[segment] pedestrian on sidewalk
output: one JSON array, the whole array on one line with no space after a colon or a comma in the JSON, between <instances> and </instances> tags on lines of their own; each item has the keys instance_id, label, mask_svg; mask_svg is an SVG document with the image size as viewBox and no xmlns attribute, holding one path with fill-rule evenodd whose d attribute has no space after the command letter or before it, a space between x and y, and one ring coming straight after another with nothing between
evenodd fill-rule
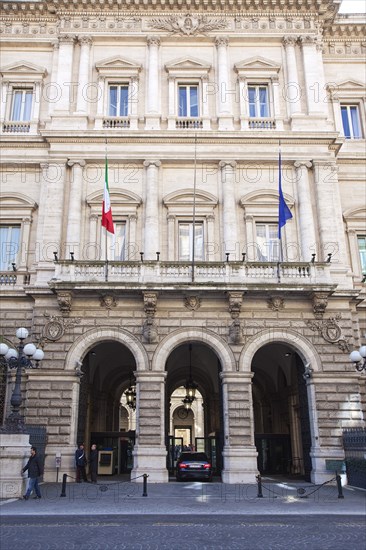
<instances>
[{"instance_id":1,"label":"pedestrian on sidewalk","mask_svg":"<svg viewBox=\"0 0 366 550\"><path fill-rule=\"evenodd\" d=\"M77 483L81 483L81 478L82 478L84 482L88 482L86 474L86 470L87 460L85 453L84 446L83 442L78 445L78 449L75 452L76 477L76 481Z\"/></svg>"},{"instance_id":2,"label":"pedestrian on sidewalk","mask_svg":"<svg viewBox=\"0 0 366 550\"><path fill-rule=\"evenodd\" d=\"M91 482L93 483L97 483L97 479L98 459L98 453L97 446L96 444L92 444L91 449L89 461L90 470Z\"/></svg>"},{"instance_id":3,"label":"pedestrian on sidewalk","mask_svg":"<svg viewBox=\"0 0 366 550\"><path fill-rule=\"evenodd\" d=\"M33 490L35 493L34 499L41 499L41 494L40 489L38 483L38 478L43 475L43 470L41 462L38 456L36 447L31 446L31 454L29 459L27 463L22 470L22 474L23 473L28 470L28 487L26 493L23 497L24 500L28 500Z\"/></svg>"}]
</instances>

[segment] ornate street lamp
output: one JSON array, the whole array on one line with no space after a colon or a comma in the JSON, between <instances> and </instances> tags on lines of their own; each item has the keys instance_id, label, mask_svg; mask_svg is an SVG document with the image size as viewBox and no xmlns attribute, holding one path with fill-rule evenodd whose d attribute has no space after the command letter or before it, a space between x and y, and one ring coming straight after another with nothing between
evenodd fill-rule
<instances>
[{"instance_id":1,"label":"ornate street lamp","mask_svg":"<svg viewBox=\"0 0 366 550\"><path fill-rule=\"evenodd\" d=\"M10 348L4 343L0 343L0 363L10 369L16 369L15 383L10 403L12 408L11 412L5 421L4 427L0 430L4 433L21 433L25 432L24 419L20 413L20 409L22 401L21 388L22 368L38 368L40 362L44 356L43 350L38 348L32 343L24 344L24 340L28 337L29 333L26 328L19 328L16 332L16 337L20 340L17 349Z\"/></svg>"},{"instance_id":2,"label":"ornate street lamp","mask_svg":"<svg viewBox=\"0 0 366 550\"><path fill-rule=\"evenodd\" d=\"M366 345L363 345L357 350L352 351L349 357L351 362L353 363L355 367L358 372L362 372L364 369L366 372Z\"/></svg>"},{"instance_id":3,"label":"ornate street lamp","mask_svg":"<svg viewBox=\"0 0 366 550\"><path fill-rule=\"evenodd\" d=\"M191 357L192 353L192 346L190 343L189 348L189 376L186 382L185 388L186 392L186 397L182 400L184 407L188 410L190 409L192 404L195 399L196 390L198 389L198 385L193 381L192 374L192 361Z\"/></svg>"},{"instance_id":4,"label":"ornate street lamp","mask_svg":"<svg viewBox=\"0 0 366 550\"><path fill-rule=\"evenodd\" d=\"M126 399L127 404L131 410L135 410L136 408L136 386L132 384L132 378L130 373L130 379L129 388L124 392Z\"/></svg>"}]
</instances>

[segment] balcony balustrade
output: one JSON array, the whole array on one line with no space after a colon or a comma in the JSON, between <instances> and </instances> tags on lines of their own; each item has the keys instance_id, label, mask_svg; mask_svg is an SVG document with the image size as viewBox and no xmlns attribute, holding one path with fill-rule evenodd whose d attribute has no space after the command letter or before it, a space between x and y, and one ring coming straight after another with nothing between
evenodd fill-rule
<instances>
[{"instance_id":1,"label":"balcony balustrade","mask_svg":"<svg viewBox=\"0 0 366 550\"><path fill-rule=\"evenodd\" d=\"M162 288L172 286L176 287L194 283L195 285L223 287L230 286L251 286L284 284L297 287L302 286L332 285L330 274L329 264L317 263L301 263L297 262L281 263L243 262L196 262L193 268L192 263L180 262L146 261L107 262L95 261L58 261L55 265L55 274L50 285L62 283L80 285L102 285L107 282L128 287L152 285Z\"/></svg>"},{"instance_id":2,"label":"balcony balustrade","mask_svg":"<svg viewBox=\"0 0 366 550\"><path fill-rule=\"evenodd\" d=\"M249 129L255 129L253 130L259 129L263 129L267 130L276 129L276 123L275 119L267 118L253 118L249 119L248 124Z\"/></svg>"},{"instance_id":3,"label":"balcony balustrade","mask_svg":"<svg viewBox=\"0 0 366 550\"><path fill-rule=\"evenodd\" d=\"M203 122L201 119L197 118L184 118L180 117L176 119L176 129L202 129L203 127Z\"/></svg>"},{"instance_id":4,"label":"balcony balustrade","mask_svg":"<svg viewBox=\"0 0 366 550\"><path fill-rule=\"evenodd\" d=\"M128 117L104 117L103 120L102 125L103 129L116 129L114 128L123 129L129 129L130 127L130 118Z\"/></svg>"},{"instance_id":5,"label":"balcony balustrade","mask_svg":"<svg viewBox=\"0 0 366 550\"><path fill-rule=\"evenodd\" d=\"M2 129L4 133L30 133L31 123L29 122L13 121L9 121L3 123Z\"/></svg>"}]
</instances>

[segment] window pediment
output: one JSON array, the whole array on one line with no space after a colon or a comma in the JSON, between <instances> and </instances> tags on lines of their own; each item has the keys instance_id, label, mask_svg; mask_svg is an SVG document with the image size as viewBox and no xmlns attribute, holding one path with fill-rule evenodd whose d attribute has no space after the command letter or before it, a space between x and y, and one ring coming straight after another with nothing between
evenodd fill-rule
<instances>
[{"instance_id":1,"label":"window pediment","mask_svg":"<svg viewBox=\"0 0 366 550\"><path fill-rule=\"evenodd\" d=\"M135 62L119 56L115 56L110 58L105 59L95 64L95 68L101 76L123 75L124 76L137 76L142 69L142 65Z\"/></svg>"},{"instance_id":2,"label":"window pediment","mask_svg":"<svg viewBox=\"0 0 366 550\"><path fill-rule=\"evenodd\" d=\"M111 187L109 188L112 210L114 205L126 205L132 206L136 208L141 204L142 200L138 195L133 193L126 190L122 190ZM101 207L103 200L103 191L99 191L99 190L89 195L86 199L86 203L92 208L96 207L101 209Z\"/></svg>"},{"instance_id":3,"label":"window pediment","mask_svg":"<svg viewBox=\"0 0 366 550\"><path fill-rule=\"evenodd\" d=\"M351 91L349 90L356 91L364 91L365 89L365 85L361 82L354 80L349 80L345 81L340 82L342 83L336 84L336 86L338 91Z\"/></svg>"},{"instance_id":4,"label":"window pediment","mask_svg":"<svg viewBox=\"0 0 366 550\"><path fill-rule=\"evenodd\" d=\"M0 72L4 79L15 80L19 81L30 80L33 82L36 80L40 80L44 78L47 74L47 69L43 67L30 63L26 61L20 61L15 63L8 65L0 69Z\"/></svg>"},{"instance_id":5,"label":"window pediment","mask_svg":"<svg viewBox=\"0 0 366 550\"><path fill-rule=\"evenodd\" d=\"M180 190L180 191L171 193L164 198L163 202L166 207L169 207L183 205L193 205L194 196L191 189ZM214 208L218 202L217 198L213 195L209 193L202 191L198 190L196 193L195 200L197 206L199 205L210 206Z\"/></svg>"},{"instance_id":6,"label":"window pediment","mask_svg":"<svg viewBox=\"0 0 366 550\"><path fill-rule=\"evenodd\" d=\"M205 62L195 58L191 57L185 57L174 60L169 63L165 64L165 69L168 73L170 77L195 76L202 77L203 74L208 74L211 68L211 65Z\"/></svg>"},{"instance_id":7,"label":"window pediment","mask_svg":"<svg viewBox=\"0 0 366 550\"><path fill-rule=\"evenodd\" d=\"M250 193L241 197L239 201L240 206L246 210L246 212L254 212L258 213L267 208L278 208L279 198L278 191L266 190L261 190ZM287 193L283 193L286 203L289 207L289 209L293 207L295 202L293 197Z\"/></svg>"},{"instance_id":8,"label":"window pediment","mask_svg":"<svg viewBox=\"0 0 366 550\"><path fill-rule=\"evenodd\" d=\"M1 208L1 218L5 218L16 217L14 218L30 217L32 212L38 208L37 203L33 200L25 195L21 194L7 194L3 193L5 194L0 194Z\"/></svg>"},{"instance_id":9,"label":"window pediment","mask_svg":"<svg viewBox=\"0 0 366 550\"><path fill-rule=\"evenodd\" d=\"M240 62L235 64L234 68L240 77L265 77L269 78L271 77L278 76L281 66L268 59L258 56L256 56Z\"/></svg>"}]
</instances>

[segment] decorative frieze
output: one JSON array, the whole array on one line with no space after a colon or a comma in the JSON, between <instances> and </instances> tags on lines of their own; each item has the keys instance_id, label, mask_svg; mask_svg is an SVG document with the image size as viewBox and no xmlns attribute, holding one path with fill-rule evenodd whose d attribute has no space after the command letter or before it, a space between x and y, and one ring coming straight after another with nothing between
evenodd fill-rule
<instances>
[{"instance_id":1,"label":"decorative frieze","mask_svg":"<svg viewBox=\"0 0 366 550\"><path fill-rule=\"evenodd\" d=\"M205 34L209 32L227 28L228 24L227 20L220 18L210 18L204 15L188 14L184 15L179 15L162 18L154 18L149 24L150 28L158 30L165 30L173 34L180 34L189 36L192 35Z\"/></svg>"}]
</instances>

